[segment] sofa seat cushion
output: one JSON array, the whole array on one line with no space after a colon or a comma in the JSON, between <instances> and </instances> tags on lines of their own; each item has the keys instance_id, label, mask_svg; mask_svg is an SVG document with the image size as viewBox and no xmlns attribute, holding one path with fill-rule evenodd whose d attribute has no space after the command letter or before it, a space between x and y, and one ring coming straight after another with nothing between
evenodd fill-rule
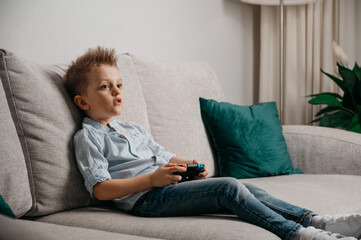
<instances>
[{"instance_id":1,"label":"sofa seat cushion","mask_svg":"<svg viewBox=\"0 0 361 240\"><path fill-rule=\"evenodd\" d=\"M54 214L36 219L39 221L63 225L102 230L103 231L116 232L131 235L143 236L143 237L180 240L192 240L227 239L231 240L238 239L265 239L272 240L279 239L276 235L251 224L240 222L236 216L227 214L195 216L179 217L153 218L146 218L134 216L120 211L113 207L104 208L96 207L89 207L78 209Z\"/></svg>"},{"instance_id":2,"label":"sofa seat cushion","mask_svg":"<svg viewBox=\"0 0 361 240\"><path fill-rule=\"evenodd\" d=\"M133 236L124 234L107 232L96 230L59 225L33 221L27 220L16 220L0 215L0 222L1 228L0 235L0 239L13 240L25 239L30 240L64 240L69 239L84 240L97 240L101 239L112 240L144 240L149 238L145 238L137 236Z\"/></svg>"},{"instance_id":3,"label":"sofa seat cushion","mask_svg":"<svg viewBox=\"0 0 361 240\"><path fill-rule=\"evenodd\" d=\"M151 218L145 218L133 216L119 211L113 207L104 208L96 207L89 207L54 214L36 219L39 221L88 228L134 235L167 239L247 239L251 240L258 239L279 239L277 236L265 230L247 223L239 221L234 215L208 215L189 217ZM361 212L361 205L358 203L361 198L361 192L354 186L358 186L361 181L361 176L343 175L289 175L263 178L241 179L239 181L252 183L264 189L275 196L281 199L289 202L309 209L321 214L329 214Z\"/></svg>"},{"instance_id":4,"label":"sofa seat cushion","mask_svg":"<svg viewBox=\"0 0 361 240\"><path fill-rule=\"evenodd\" d=\"M316 212L320 215L329 214L333 215L337 214L361 212L361 207L360 203L361 195L361 191L359 191L359 187L361 180L361 176L351 175L325 174L298 174L294 175L290 175L265 178L245 179L239 181L252 183L266 190L268 193L288 202Z\"/></svg>"}]
</instances>

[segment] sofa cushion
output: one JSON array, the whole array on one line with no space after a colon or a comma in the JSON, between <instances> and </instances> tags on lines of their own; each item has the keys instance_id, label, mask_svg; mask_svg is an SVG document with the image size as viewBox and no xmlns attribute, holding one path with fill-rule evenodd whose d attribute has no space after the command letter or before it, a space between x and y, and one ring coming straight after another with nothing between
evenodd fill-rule
<instances>
[{"instance_id":1,"label":"sofa cushion","mask_svg":"<svg viewBox=\"0 0 361 240\"><path fill-rule=\"evenodd\" d=\"M10 206L16 217L20 217L26 213L32 206L32 201L28 176L24 157L19 139L18 139L15 127L6 98L2 83L0 81L0 130L1 134L0 143L0 193L4 199ZM0 66L4 65L3 59L1 59ZM0 67L1 72L2 67Z\"/></svg>"},{"instance_id":2,"label":"sofa cushion","mask_svg":"<svg viewBox=\"0 0 361 240\"><path fill-rule=\"evenodd\" d=\"M40 224L36 222L29 221L10 218L0 214L0 224L1 228L0 235L0 239L13 240L25 239L30 240L60 240L61 238L53 235L49 230L48 226L53 226L53 224L42 223Z\"/></svg>"},{"instance_id":3,"label":"sofa cushion","mask_svg":"<svg viewBox=\"0 0 361 240\"><path fill-rule=\"evenodd\" d=\"M213 239L232 240L236 239L249 240L261 239L274 240L280 240L277 236L272 233L253 225L239 221L235 215L223 214L180 217L165 217L153 218L137 217L120 211L114 208L87 207L87 208L72 210L43 217L36 220L38 221L58 224L72 226L78 226L84 228L95 229L103 231L123 233L124 234L141 236L150 238L154 238L178 240L206 240Z\"/></svg>"},{"instance_id":4,"label":"sofa cushion","mask_svg":"<svg viewBox=\"0 0 361 240\"><path fill-rule=\"evenodd\" d=\"M338 174L361 175L361 163L360 159L361 153L361 134L340 129L324 127L299 125L283 125L283 132L291 159L294 166L302 169L305 173L314 174Z\"/></svg>"},{"instance_id":5,"label":"sofa cushion","mask_svg":"<svg viewBox=\"0 0 361 240\"><path fill-rule=\"evenodd\" d=\"M250 224L241 221L233 215L226 215L222 214L185 217L147 218L133 216L119 211L115 207L111 208L88 207L54 214L36 219L39 221L82 227L122 233L167 239L183 239L196 240L221 239L226 240L241 239L245 240L264 239L279 239L277 236L265 230ZM361 180L361 176L341 175L326 175L296 174L262 178L240 179L239 182L248 182L264 189L274 196L293 204L312 210L320 214L332 214L361 212L361 206L359 202L361 198L361 192L357 190ZM163 225L172 227L158 228ZM187 231L196 227L196 231Z\"/></svg>"},{"instance_id":6,"label":"sofa cushion","mask_svg":"<svg viewBox=\"0 0 361 240\"><path fill-rule=\"evenodd\" d=\"M293 204L313 211L320 215L330 214L329 215L356 213L361 213L361 207L360 203L361 195L361 191L358 191L361 180L361 176L332 174L295 174L293 175L287 175L272 177L245 179L240 179L241 182L248 182L253 184L262 188L272 195Z\"/></svg>"},{"instance_id":7,"label":"sofa cushion","mask_svg":"<svg viewBox=\"0 0 361 240\"><path fill-rule=\"evenodd\" d=\"M16 220L0 215L0 224L1 228L0 235L0 239L13 240L25 239L28 240L73 240L73 239L80 240L97 240L101 239L112 240L144 240L149 238L145 238L137 236L133 236L124 234L107 232L96 230L81 228L66 226L52 224L32 221L26 220Z\"/></svg>"},{"instance_id":8,"label":"sofa cushion","mask_svg":"<svg viewBox=\"0 0 361 240\"><path fill-rule=\"evenodd\" d=\"M138 78L136 70L133 65L132 58L130 54L125 53L120 55L117 63L120 75L122 79L123 87L123 93L124 97L122 113L116 119L127 121L131 121L140 124L149 132L151 131L147 113L147 110L142 88Z\"/></svg>"},{"instance_id":9,"label":"sofa cushion","mask_svg":"<svg viewBox=\"0 0 361 240\"><path fill-rule=\"evenodd\" d=\"M249 178L301 173L301 170L293 168L282 132L282 128L278 118L277 108L275 102L260 103L250 106L241 106L232 104L225 102L218 102L211 99L200 98L200 105L202 117L210 136L213 148L217 159L220 176L240 178Z\"/></svg>"},{"instance_id":10,"label":"sofa cushion","mask_svg":"<svg viewBox=\"0 0 361 240\"><path fill-rule=\"evenodd\" d=\"M207 164L210 170L210 177L215 174L214 159L204 126L201 118L198 99L201 97L211 98L223 100L223 93L215 75L208 65L204 63L194 62L190 63L182 62L173 63L147 59L142 59L133 55L134 67L142 87L147 106L148 116L151 128L151 132L156 141L163 146L169 151L174 153L180 157L191 160L196 159Z\"/></svg>"},{"instance_id":11,"label":"sofa cushion","mask_svg":"<svg viewBox=\"0 0 361 240\"><path fill-rule=\"evenodd\" d=\"M44 65L31 62L21 58L7 51L2 51L2 62L0 75L22 147L28 168L33 200L32 209L25 215L32 216L41 215L73 208L86 206L96 203L85 189L83 179L79 172L74 158L73 141L73 135L80 128L83 116L69 97L62 83L62 77L66 67L58 65ZM132 79L127 71L127 60L120 60L120 67L124 68L124 77L129 84L125 84L129 92L135 94L136 98L129 97L128 105L133 112L124 113L124 119L136 121L147 126L146 111L141 92L140 84L136 83L137 79Z\"/></svg>"},{"instance_id":12,"label":"sofa cushion","mask_svg":"<svg viewBox=\"0 0 361 240\"><path fill-rule=\"evenodd\" d=\"M72 139L73 134L80 125L82 117L81 113L77 110L68 96L62 83L63 70L58 66L42 65L31 62L21 58L10 52L3 51L2 57L5 64L1 66L1 78L19 137L27 163L33 199L32 210L25 215L40 215L71 208L89 205L90 198L83 185L82 177L78 171L74 159Z\"/></svg>"}]
</instances>

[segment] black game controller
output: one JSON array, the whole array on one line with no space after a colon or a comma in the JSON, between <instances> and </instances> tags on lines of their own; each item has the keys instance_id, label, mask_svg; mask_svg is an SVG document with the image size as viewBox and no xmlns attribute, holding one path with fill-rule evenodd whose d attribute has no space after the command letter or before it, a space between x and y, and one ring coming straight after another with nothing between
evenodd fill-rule
<instances>
[{"instance_id":1,"label":"black game controller","mask_svg":"<svg viewBox=\"0 0 361 240\"><path fill-rule=\"evenodd\" d=\"M187 171L185 172L174 172L174 174L179 175L182 177L181 182L192 180L201 172L203 172L205 171L205 167L203 163L197 163L193 164L181 164L177 166L181 166L187 168Z\"/></svg>"}]
</instances>

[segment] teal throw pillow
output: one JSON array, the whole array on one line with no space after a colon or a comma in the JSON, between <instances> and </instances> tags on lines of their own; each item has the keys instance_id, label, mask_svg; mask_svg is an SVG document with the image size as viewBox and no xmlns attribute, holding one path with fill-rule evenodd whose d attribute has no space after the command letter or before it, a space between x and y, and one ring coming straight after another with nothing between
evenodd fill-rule
<instances>
[{"instance_id":1,"label":"teal throw pillow","mask_svg":"<svg viewBox=\"0 0 361 240\"><path fill-rule=\"evenodd\" d=\"M270 102L262 103L250 106L239 106L224 102L219 102L208 99L200 98L200 107L203 121L205 125L210 138L213 149L218 162L218 167L220 176L228 176L238 178L250 178L290 174L303 173L301 170L293 168L282 132L282 127L278 119L278 114L277 107L275 102Z\"/></svg>"},{"instance_id":2,"label":"teal throw pillow","mask_svg":"<svg viewBox=\"0 0 361 240\"><path fill-rule=\"evenodd\" d=\"M1 195L0 196L0 214L3 214L13 218L15 218L15 216L9 205L5 202Z\"/></svg>"}]
</instances>

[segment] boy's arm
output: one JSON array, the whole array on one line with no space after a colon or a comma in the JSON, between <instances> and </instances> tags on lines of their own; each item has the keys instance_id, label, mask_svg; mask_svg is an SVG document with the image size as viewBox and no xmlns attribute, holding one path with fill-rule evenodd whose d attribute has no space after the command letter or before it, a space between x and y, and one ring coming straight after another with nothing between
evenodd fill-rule
<instances>
[{"instance_id":1,"label":"boy's arm","mask_svg":"<svg viewBox=\"0 0 361 240\"><path fill-rule=\"evenodd\" d=\"M155 187L162 187L177 183L181 180L181 176L172 174L175 172L182 172L186 171L186 168L175 165L171 163L168 163L158 168L155 172L148 174L135 177L127 179L110 179L96 184L93 189L93 192L97 199L102 200L111 200L125 196L131 194L144 190Z\"/></svg>"},{"instance_id":2,"label":"boy's arm","mask_svg":"<svg viewBox=\"0 0 361 240\"><path fill-rule=\"evenodd\" d=\"M198 160L185 160L181 158L177 157L173 157L170 161L170 163L164 165L158 168L155 172L148 174L135 177L127 179L110 179L96 184L93 189L93 193L97 199L102 200L112 200L118 198L154 187L164 187L170 185L176 184L183 178L179 175L175 175L174 172L182 172L186 171L186 168L179 166L174 164L185 164L198 163ZM206 170L198 175L195 179L200 179L205 178L208 174L208 170L206 165L205 168Z\"/></svg>"},{"instance_id":3,"label":"boy's arm","mask_svg":"<svg viewBox=\"0 0 361 240\"><path fill-rule=\"evenodd\" d=\"M107 169L108 169L108 162L105 158L100 152L102 150L98 147L104 144L102 144L97 142L96 136L95 138L90 131L84 129L76 133L74 137L74 144L76 160L78 168L84 179L84 184L89 193L93 194L93 188L98 182L102 182L108 179L111 179L111 176Z\"/></svg>"}]
</instances>

